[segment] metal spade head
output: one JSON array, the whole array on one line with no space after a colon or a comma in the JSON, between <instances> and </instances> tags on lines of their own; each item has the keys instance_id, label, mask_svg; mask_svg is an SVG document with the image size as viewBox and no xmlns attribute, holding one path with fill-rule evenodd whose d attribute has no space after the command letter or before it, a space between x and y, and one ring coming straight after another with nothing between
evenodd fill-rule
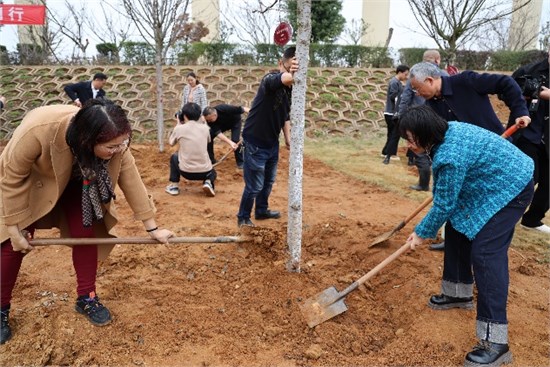
<instances>
[{"instance_id":1,"label":"metal spade head","mask_svg":"<svg viewBox=\"0 0 550 367\"><path fill-rule=\"evenodd\" d=\"M376 237L371 243L368 247L371 247L376 245L385 241L391 237L397 232L396 229L394 229L390 231L382 234Z\"/></svg>"},{"instance_id":2,"label":"metal spade head","mask_svg":"<svg viewBox=\"0 0 550 367\"><path fill-rule=\"evenodd\" d=\"M309 327L312 328L319 324L332 318L348 310L343 297L336 289L335 287L330 287L314 296L305 300L302 304L299 305L301 311L306 320Z\"/></svg>"}]
</instances>

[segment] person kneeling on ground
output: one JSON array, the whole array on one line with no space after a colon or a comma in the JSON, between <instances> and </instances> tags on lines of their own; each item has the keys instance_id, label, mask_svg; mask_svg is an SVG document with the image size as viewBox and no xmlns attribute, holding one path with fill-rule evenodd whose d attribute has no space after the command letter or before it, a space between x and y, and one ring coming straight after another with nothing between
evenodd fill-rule
<instances>
[{"instance_id":1,"label":"person kneeling on ground","mask_svg":"<svg viewBox=\"0 0 550 367\"><path fill-rule=\"evenodd\" d=\"M473 287L475 279L477 291L477 317L476 330L479 343L465 358L464 366L498 366L511 361L512 357L508 344L508 324L506 312L509 282L508 261L508 250L517 224L533 197L534 187L532 178L534 165L532 160L507 140L492 132L474 125L455 121L447 122L427 105L409 108L400 118L400 136L408 141L408 146L416 153L427 152L432 158L434 194L433 206L407 239L412 249L421 244L425 238L435 238L440 227L446 222L443 278L441 286L441 294L432 296L427 305L436 310L445 310L453 308L473 309Z\"/></svg>"},{"instance_id":2,"label":"person kneeling on ground","mask_svg":"<svg viewBox=\"0 0 550 367\"><path fill-rule=\"evenodd\" d=\"M186 103L176 115L178 121L169 138L169 144L173 146L177 143L179 147L177 152L172 155L170 161L170 183L166 188L166 192L172 195L179 195L180 175L189 180L203 180L203 190L209 197L215 197L215 182L217 174L210 160L207 149L207 145L210 141L210 131L207 125L199 121L201 114L201 110L199 105L195 103Z\"/></svg>"},{"instance_id":3,"label":"person kneeling on ground","mask_svg":"<svg viewBox=\"0 0 550 367\"><path fill-rule=\"evenodd\" d=\"M166 243L173 234L169 229L159 229L154 219L155 207L146 190L129 149L132 129L125 113L121 107L107 101L92 99L85 103L82 108L65 105L54 105L36 108L25 116L0 156L0 202L1 280L1 345L13 336L9 323L9 314L13 291L23 260L33 248L28 242L36 229L60 228L61 237L79 238L112 237L111 233L118 222L115 207L115 189L118 184L134 214L134 219L143 221L144 227L151 237L161 243ZM96 280L98 261L106 258L114 245L74 245L72 249L72 260L76 275L77 295L75 310L87 317L92 324L102 326L111 322L111 313L100 301L96 293Z\"/></svg>"}]
</instances>

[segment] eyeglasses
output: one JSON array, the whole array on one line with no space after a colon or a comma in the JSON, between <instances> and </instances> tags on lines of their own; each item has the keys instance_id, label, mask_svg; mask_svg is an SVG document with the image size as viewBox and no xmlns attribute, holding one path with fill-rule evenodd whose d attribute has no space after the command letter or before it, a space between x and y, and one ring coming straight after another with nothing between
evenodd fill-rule
<instances>
[{"instance_id":1,"label":"eyeglasses","mask_svg":"<svg viewBox=\"0 0 550 367\"><path fill-rule=\"evenodd\" d=\"M128 148L129 143L129 139L125 139L121 144L115 145L111 145L107 146L99 144L103 147L103 148L111 154L112 154L123 151Z\"/></svg>"}]
</instances>

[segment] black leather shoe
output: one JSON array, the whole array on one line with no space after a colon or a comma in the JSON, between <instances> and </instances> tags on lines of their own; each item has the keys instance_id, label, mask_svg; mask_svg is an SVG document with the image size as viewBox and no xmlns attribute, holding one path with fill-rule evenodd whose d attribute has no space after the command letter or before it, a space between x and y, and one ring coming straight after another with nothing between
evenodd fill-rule
<instances>
[{"instance_id":1,"label":"black leather shoe","mask_svg":"<svg viewBox=\"0 0 550 367\"><path fill-rule=\"evenodd\" d=\"M443 251L445 247L445 243L444 241L442 242L430 245L429 248L429 250L438 251Z\"/></svg>"},{"instance_id":2,"label":"black leather shoe","mask_svg":"<svg viewBox=\"0 0 550 367\"><path fill-rule=\"evenodd\" d=\"M423 187L419 185L415 185L408 187L413 190L420 191L429 191L429 187Z\"/></svg>"},{"instance_id":3,"label":"black leather shoe","mask_svg":"<svg viewBox=\"0 0 550 367\"><path fill-rule=\"evenodd\" d=\"M11 329L9 325L9 309L8 309L4 311L1 311L0 316L1 320L0 333L0 345L5 343L6 342L10 339L11 339L12 334Z\"/></svg>"},{"instance_id":4,"label":"black leather shoe","mask_svg":"<svg viewBox=\"0 0 550 367\"><path fill-rule=\"evenodd\" d=\"M512 354L509 348L508 344L502 344L492 343L482 339L466 356L464 364L465 367L497 367L503 364L507 364L512 362Z\"/></svg>"},{"instance_id":5,"label":"black leather shoe","mask_svg":"<svg viewBox=\"0 0 550 367\"><path fill-rule=\"evenodd\" d=\"M385 157L383 161L383 164L387 164L386 165L390 163L390 157L389 155Z\"/></svg>"},{"instance_id":6,"label":"black leather shoe","mask_svg":"<svg viewBox=\"0 0 550 367\"><path fill-rule=\"evenodd\" d=\"M470 309L474 309L473 302L473 297L457 298L459 297L452 297L441 294L442 295L433 295L428 302L428 306L435 310L445 310L455 308Z\"/></svg>"},{"instance_id":7,"label":"black leather shoe","mask_svg":"<svg viewBox=\"0 0 550 367\"><path fill-rule=\"evenodd\" d=\"M255 227L254 223L249 218L243 219L245 218L239 218L238 221L238 227L248 226L249 227Z\"/></svg>"},{"instance_id":8,"label":"black leather shoe","mask_svg":"<svg viewBox=\"0 0 550 367\"><path fill-rule=\"evenodd\" d=\"M256 220L273 219L277 219L281 217L281 216L279 211L274 211L268 210L264 213L257 213L255 214L255 218Z\"/></svg>"}]
</instances>

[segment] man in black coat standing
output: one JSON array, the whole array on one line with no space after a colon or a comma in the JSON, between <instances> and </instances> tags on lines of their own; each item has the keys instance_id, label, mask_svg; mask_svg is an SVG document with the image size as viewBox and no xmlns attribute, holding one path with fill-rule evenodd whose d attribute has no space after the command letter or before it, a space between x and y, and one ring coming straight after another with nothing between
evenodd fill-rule
<instances>
[{"instance_id":1,"label":"man in black coat standing","mask_svg":"<svg viewBox=\"0 0 550 367\"><path fill-rule=\"evenodd\" d=\"M96 73L93 77L93 81L85 81L66 85L64 89L68 96L69 96L76 106L81 107L87 100L92 99L103 97L105 96L105 91L102 89L105 84L107 79L107 75L103 73Z\"/></svg>"},{"instance_id":2,"label":"man in black coat standing","mask_svg":"<svg viewBox=\"0 0 550 367\"><path fill-rule=\"evenodd\" d=\"M532 122L520 133L513 135L514 143L519 149L532 158L535 164L534 181L537 186L533 199L529 208L524 214L521 221L521 227L547 234L550 234L550 227L542 222L550 206L549 191L550 193L549 152L549 103L550 97L549 80L550 46L549 53L543 60L521 67L512 74L512 78L517 81L523 92ZM509 125L515 124L514 120L510 119Z\"/></svg>"},{"instance_id":3,"label":"man in black coat standing","mask_svg":"<svg viewBox=\"0 0 550 367\"><path fill-rule=\"evenodd\" d=\"M211 140L207 147L209 156L213 164L216 162L214 154L214 138L217 137L229 145L234 149L237 168L242 169L243 165L243 157L237 145L240 140L242 125L241 114L249 112L249 108L242 106L236 106L225 104L221 104L213 107L206 107L203 111L203 116L207 122L210 128ZM228 139L223 133L230 130L231 132L231 140Z\"/></svg>"}]
</instances>

